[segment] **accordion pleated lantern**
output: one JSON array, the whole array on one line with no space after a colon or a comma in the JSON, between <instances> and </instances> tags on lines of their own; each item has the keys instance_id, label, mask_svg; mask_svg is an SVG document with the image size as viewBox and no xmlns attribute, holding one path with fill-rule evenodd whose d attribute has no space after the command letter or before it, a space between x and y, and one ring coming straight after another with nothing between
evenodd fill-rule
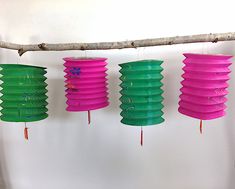
<instances>
[{"instance_id":1,"label":"accordion pleated lantern","mask_svg":"<svg viewBox=\"0 0 235 189\"><path fill-rule=\"evenodd\" d=\"M122 109L121 113L122 119L121 121L123 124L135 126L145 126L158 124L163 122L164 120L162 117L163 113L162 111L163 105L162 103L163 99L162 95L163 91L161 88L163 84L161 81L163 77L161 73L163 69L161 65L164 61L154 60L143 60L141 61L131 62L120 64L121 70L120 69L121 77L120 76L121 84L121 99L120 97L121 104L120 108Z\"/></svg>"},{"instance_id":2,"label":"accordion pleated lantern","mask_svg":"<svg viewBox=\"0 0 235 189\"><path fill-rule=\"evenodd\" d=\"M1 92L2 96L0 97L1 101L2 101L0 105L2 109L1 110L1 120L9 122L27 122L38 121L48 117L47 111L49 110L46 107L48 103L47 103L46 99L48 98L46 94L47 92L45 80L46 68L33 66L14 64L0 64L0 69L1 67L0 73L1 77L0 79L2 83L1 85Z\"/></svg>"},{"instance_id":3,"label":"accordion pleated lantern","mask_svg":"<svg viewBox=\"0 0 235 189\"><path fill-rule=\"evenodd\" d=\"M187 58L182 62L186 65L183 67L184 73L182 76L183 80L181 83L183 87L179 90L183 93L180 95L179 108L179 112L185 115L202 120L209 120L221 117L225 115L225 111L226 107L225 103L228 99L225 97L228 93L227 90L230 70L229 67L231 64L231 60L232 56L222 55L191 54L183 54Z\"/></svg>"},{"instance_id":4,"label":"accordion pleated lantern","mask_svg":"<svg viewBox=\"0 0 235 189\"><path fill-rule=\"evenodd\" d=\"M107 72L106 64L106 58L79 58L70 57L64 58L65 74L66 72L65 78L66 88L67 106L66 110L74 112L79 111L88 111L88 114L92 110L100 109L105 107L109 105L108 98L108 92L107 84L108 86L106 75L107 77L106 70Z\"/></svg>"}]
</instances>

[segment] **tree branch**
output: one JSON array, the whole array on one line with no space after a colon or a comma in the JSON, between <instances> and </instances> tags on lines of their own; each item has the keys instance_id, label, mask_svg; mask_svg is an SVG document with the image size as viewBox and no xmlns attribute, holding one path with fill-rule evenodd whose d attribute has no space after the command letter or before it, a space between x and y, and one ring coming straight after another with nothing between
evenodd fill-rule
<instances>
[{"instance_id":1,"label":"tree branch","mask_svg":"<svg viewBox=\"0 0 235 189\"><path fill-rule=\"evenodd\" d=\"M235 32L230 32L228 33L203 34L196 35L182 36L169 37L149 39L137 40L124 41L118 42L109 42L87 43L63 43L51 44L47 43L35 44L31 44L27 45L11 43L2 41L0 41L0 48L10 49L13 50L17 50L19 55L22 56L25 52L32 51L55 51L78 50L97 50L120 49L129 48L148 47L153 46L170 45L179 44L192 43L207 42L211 42L215 43L219 41L228 41L235 40Z\"/></svg>"}]
</instances>

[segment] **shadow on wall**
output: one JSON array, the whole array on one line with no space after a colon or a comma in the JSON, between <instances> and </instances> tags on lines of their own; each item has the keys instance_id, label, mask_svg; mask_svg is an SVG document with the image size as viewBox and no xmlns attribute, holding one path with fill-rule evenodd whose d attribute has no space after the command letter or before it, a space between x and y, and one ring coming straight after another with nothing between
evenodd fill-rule
<instances>
[{"instance_id":1,"label":"shadow on wall","mask_svg":"<svg viewBox=\"0 0 235 189\"><path fill-rule=\"evenodd\" d=\"M230 189L233 189L235 185L235 179L234 181L235 175L235 171L234 167L235 159L235 140L233 135L235 132L235 127L234 129L235 121L234 117L235 113L235 92L234 88L235 84L235 74L234 76L235 68L235 58L233 58L232 61L233 63L230 68L232 71L231 75L230 73L230 78L231 78L229 82L230 85L228 99L229 103L226 104L228 104L227 115L225 120L226 122L225 129L225 133L227 141L227 145L229 154L228 153L229 159L228 158L229 166L229 170L228 187L226 188ZM235 42L227 42L225 47L221 53L230 55L234 55L235 53L234 54L235 48L234 50Z\"/></svg>"},{"instance_id":2,"label":"shadow on wall","mask_svg":"<svg viewBox=\"0 0 235 189\"><path fill-rule=\"evenodd\" d=\"M179 68L175 69L175 67L166 67L168 68L164 69L163 73L162 73L164 77L162 81L163 85L162 90L163 88L164 94L163 92L164 101L163 99L164 107L164 112L168 114L175 112L178 108L178 101L180 93L181 84L180 83L182 79L181 77L182 73L182 69ZM169 64L174 61L173 57L172 59L166 60L168 61L164 64ZM173 73L175 74L172 74ZM172 82L173 81L175 82Z\"/></svg>"},{"instance_id":3,"label":"shadow on wall","mask_svg":"<svg viewBox=\"0 0 235 189\"><path fill-rule=\"evenodd\" d=\"M64 80L65 82L64 74L65 76L63 62L62 58L66 56L66 52L58 52L58 53L48 51L50 52L28 52L28 55L27 53L29 64L36 66L41 66L46 67L47 72L46 76L47 78L46 83L48 84L47 88L48 92L47 91L48 100L47 98L49 113L49 119L65 119L68 115L69 114L65 114L66 104L65 89L65 85ZM30 43L40 43L43 41L37 36L31 36L29 40L30 40Z\"/></svg>"},{"instance_id":4,"label":"shadow on wall","mask_svg":"<svg viewBox=\"0 0 235 189\"><path fill-rule=\"evenodd\" d=\"M0 189L11 189L10 180L9 181L9 176L7 168L6 158L5 153L5 145L3 136L3 132L1 130L0 135ZM2 60L1 53L2 55L2 49L0 49L0 64ZM0 39L1 41L1 37L0 35Z\"/></svg>"},{"instance_id":5,"label":"shadow on wall","mask_svg":"<svg viewBox=\"0 0 235 189\"><path fill-rule=\"evenodd\" d=\"M49 73L47 76L47 80L46 81L48 85L47 87L48 93L47 92L48 98L48 107L50 115L49 116L50 119L65 119L67 116L67 114L65 114L65 110L67 106L66 103L67 98L65 96L65 91L64 84L65 86L64 80L63 78L57 79L50 79Z\"/></svg>"},{"instance_id":6,"label":"shadow on wall","mask_svg":"<svg viewBox=\"0 0 235 189\"><path fill-rule=\"evenodd\" d=\"M117 113L119 113L120 109L119 111L120 100L119 102L120 95L119 94L120 88L119 86L120 82L119 77L121 76L117 73L119 72L113 72L109 74L108 79L108 88L109 96L108 94L110 104L108 109L103 109L108 112Z\"/></svg>"},{"instance_id":7,"label":"shadow on wall","mask_svg":"<svg viewBox=\"0 0 235 189\"><path fill-rule=\"evenodd\" d=\"M5 145L3 137L3 132L0 132L0 139L1 137L0 142L0 188L3 189L10 189L12 188L10 182L9 176L7 168L6 156L5 155Z\"/></svg>"}]
</instances>

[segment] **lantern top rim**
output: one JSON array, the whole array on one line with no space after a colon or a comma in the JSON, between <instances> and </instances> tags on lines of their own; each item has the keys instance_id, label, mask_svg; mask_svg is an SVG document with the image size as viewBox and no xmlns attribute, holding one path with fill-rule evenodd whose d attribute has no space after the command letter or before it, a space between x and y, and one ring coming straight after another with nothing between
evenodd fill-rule
<instances>
[{"instance_id":1,"label":"lantern top rim","mask_svg":"<svg viewBox=\"0 0 235 189\"><path fill-rule=\"evenodd\" d=\"M155 63L159 65L161 65L164 61L163 60L151 59L147 59L145 60L140 60L127 62L119 64L120 68L121 67L124 65L128 65L126 64L130 65L133 64L133 65L137 64L135 65L142 64Z\"/></svg>"},{"instance_id":2,"label":"lantern top rim","mask_svg":"<svg viewBox=\"0 0 235 189\"><path fill-rule=\"evenodd\" d=\"M97 61L106 61L107 59L108 58L100 57L66 57L62 59L65 61L69 61L78 62L82 62Z\"/></svg>"},{"instance_id":3,"label":"lantern top rim","mask_svg":"<svg viewBox=\"0 0 235 189\"><path fill-rule=\"evenodd\" d=\"M187 58L197 58L201 59L199 58L204 59L229 59L233 57L232 55L216 54L205 54L189 53L184 53L183 55Z\"/></svg>"},{"instance_id":4,"label":"lantern top rim","mask_svg":"<svg viewBox=\"0 0 235 189\"><path fill-rule=\"evenodd\" d=\"M18 64L0 64L0 68L6 67L10 68L10 67L14 68L15 67L22 67L35 68L46 69L46 67L36 66L32 65Z\"/></svg>"}]
</instances>

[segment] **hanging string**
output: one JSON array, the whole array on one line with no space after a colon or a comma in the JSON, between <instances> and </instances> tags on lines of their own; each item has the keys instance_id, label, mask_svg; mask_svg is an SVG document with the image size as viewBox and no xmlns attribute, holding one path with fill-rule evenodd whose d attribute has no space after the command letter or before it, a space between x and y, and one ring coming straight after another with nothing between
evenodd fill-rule
<instances>
[{"instance_id":1,"label":"hanging string","mask_svg":"<svg viewBox=\"0 0 235 189\"><path fill-rule=\"evenodd\" d=\"M24 135L25 139L28 140L29 139L28 136L28 128L26 126L26 122L25 122Z\"/></svg>"},{"instance_id":2,"label":"hanging string","mask_svg":"<svg viewBox=\"0 0 235 189\"><path fill-rule=\"evenodd\" d=\"M202 54L208 54L209 48L209 43L202 43ZM201 119L200 122L200 134L203 134L203 124Z\"/></svg>"},{"instance_id":3,"label":"hanging string","mask_svg":"<svg viewBox=\"0 0 235 189\"><path fill-rule=\"evenodd\" d=\"M21 56L18 57L16 62L18 63L16 64L19 64Z\"/></svg>"},{"instance_id":4,"label":"hanging string","mask_svg":"<svg viewBox=\"0 0 235 189\"><path fill-rule=\"evenodd\" d=\"M143 145L143 141L144 143L143 139L144 140L143 136L144 138L143 133L143 129L141 125L140 139L140 143L142 147ZM139 48L136 49L137 55L137 60L140 60L141 58L140 51L142 50Z\"/></svg>"},{"instance_id":5,"label":"hanging string","mask_svg":"<svg viewBox=\"0 0 235 189\"><path fill-rule=\"evenodd\" d=\"M18 65L21 65L22 63L23 57L22 56L18 56L17 61L16 61Z\"/></svg>"},{"instance_id":6,"label":"hanging string","mask_svg":"<svg viewBox=\"0 0 235 189\"><path fill-rule=\"evenodd\" d=\"M88 122L89 126L91 122L91 117L90 110L88 110Z\"/></svg>"},{"instance_id":7,"label":"hanging string","mask_svg":"<svg viewBox=\"0 0 235 189\"><path fill-rule=\"evenodd\" d=\"M137 53L137 60L140 60L140 48L136 49Z\"/></svg>"},{"instance_id":8,"label":"hanging string","mask_svg":"<svg viewBox=\"0 0 235 189\"><path fill-rule=\"evenodd\" d=\"M91 117L90 110L88 110L88 125L90 125L91 121ZM88 51L84 50L84 57L87 58L87 52Z\"/></svg>"},{"instance_id":9,"label":"hanging string","mask_svg":"<svg viewBox=\"0 0 235 189\"><path fill-rule=\"evenodd\" d=\"M203 127L202 120L200 120L200 132L202 135L203 131Z\"/></svg>"},{"instance_id":10,"label":"hanging string","mask_svg":"<svg viewBox=\"0 0 235 189\"><path fill-rule=\"evenodd\" d=\"M202 43L202 54L206 54L210 53L210 43L206 42L204 43Z\"/></svg>"},{"instance_id":11,"label":"hanging string","mask_svg":"<svg viewBox=\"0 0 235 189\"><path fill-rule=\"evenodd\" d=\"M141 125L141 127L140 139L140 143L142 147L143 145L143 138L144 140L143 135L143 129Z\"/></svg>"}]
</instances>

